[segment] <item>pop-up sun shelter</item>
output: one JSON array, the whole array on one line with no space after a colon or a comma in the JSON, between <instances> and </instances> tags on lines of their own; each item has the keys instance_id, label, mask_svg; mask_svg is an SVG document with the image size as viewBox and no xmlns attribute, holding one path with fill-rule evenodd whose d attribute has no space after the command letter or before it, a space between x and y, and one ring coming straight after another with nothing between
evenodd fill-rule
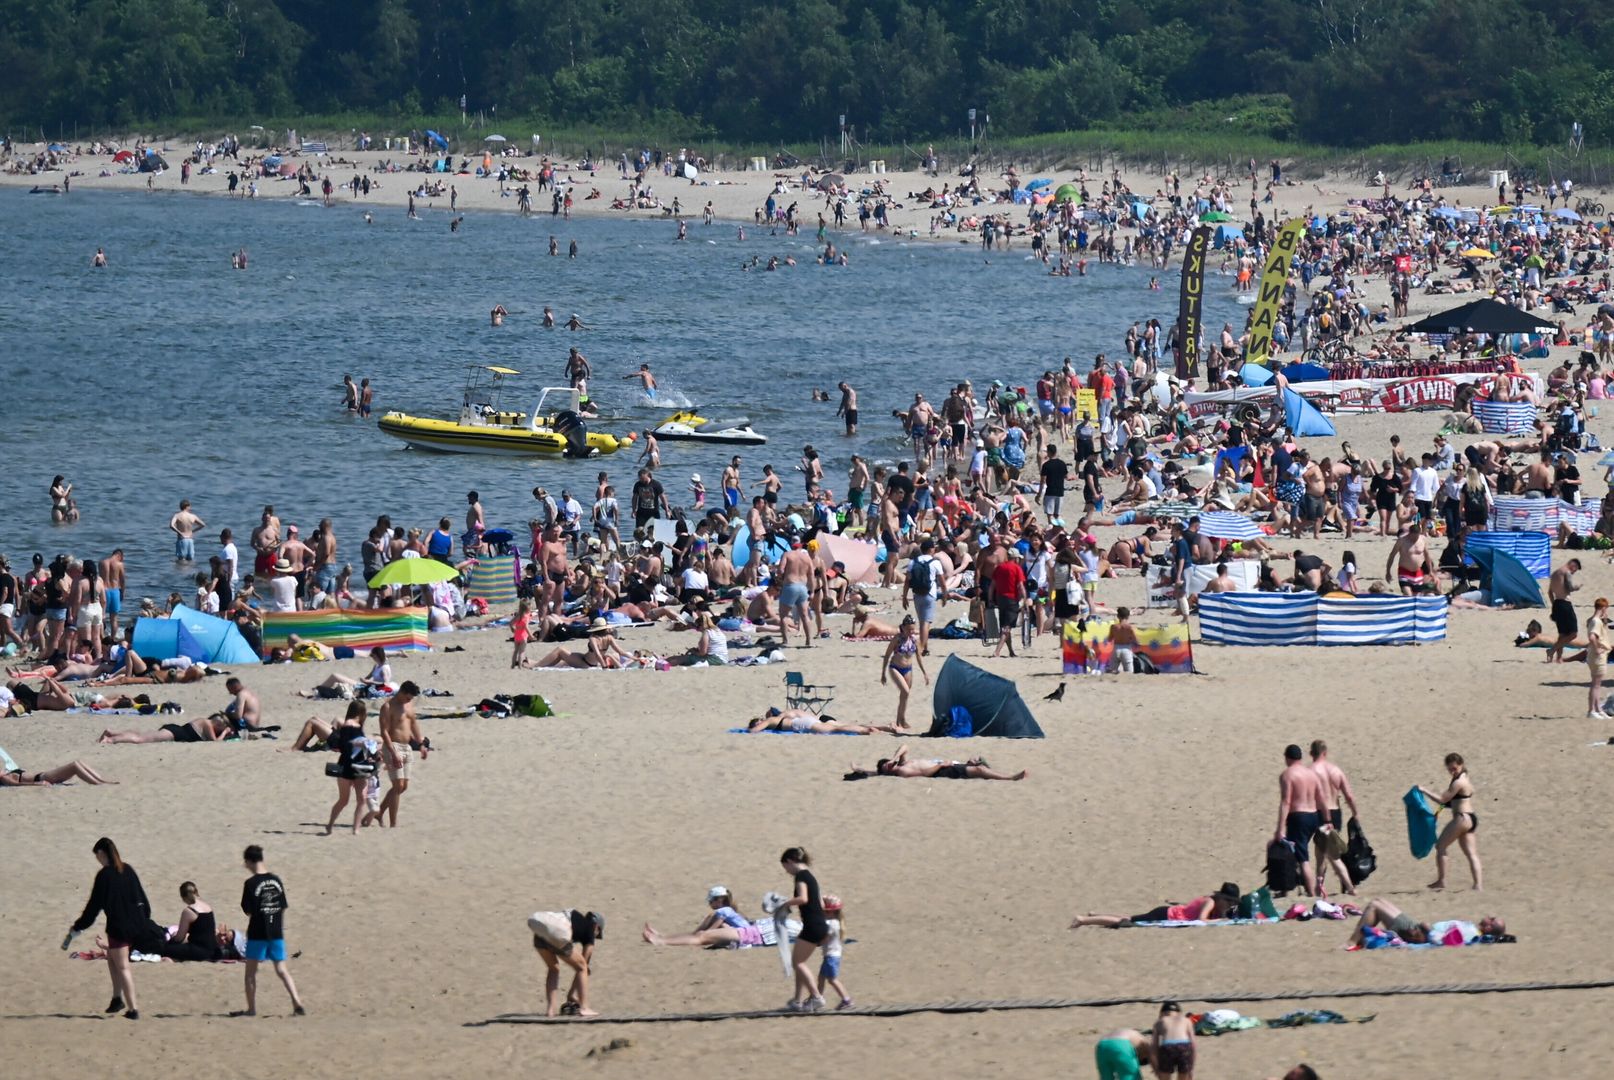
<instances>
[{"instance_id":1,"label":"pop-up sun shelter","mask_svg":"<svg viewBox=\"0 0 1614 1080\"><path fill-rule=\"evenodd\" d=\"M1538 582L1521 561L1513 555L1497 547L1474 546L1466 549L1465 554L1479 566L1482 572L1481 588L1490 594L1492 602L1498 604L1510 604L1520 607L1544 607Z\"/></svg>"},{"instance_id":2,"label":"pop-up sun shelter","mask_svg":"<svg viewBox=\"0 0 1614 1080\"><path fill-rule=\"evenodd\" d=\"M933 725L928 735L934 737L956 737L987 736L1011 738L1044 738L1043 732L1025 704L1013 682L976 667L952 654L947 659L936 679L933 696Z\"/></svg>"},{"instance_id":3,"label":"pop-up sun shelter","mask_svg":"<svg viewBox=\"0 0 1614 1080\"><path fill-rule=\"evenodd\" d=\"M130 645L138 656L162 660L183 656L202 663L235 665L258 664L260 660L234 622L177 605L171 618L138 618Z\"/></svg>"}]
</instances>

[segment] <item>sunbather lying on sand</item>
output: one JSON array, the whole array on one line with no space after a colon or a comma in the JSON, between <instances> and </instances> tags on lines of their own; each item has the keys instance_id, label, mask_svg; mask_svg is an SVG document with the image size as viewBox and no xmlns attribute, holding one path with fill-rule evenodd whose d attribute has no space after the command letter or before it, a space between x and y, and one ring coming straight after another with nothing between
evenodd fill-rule
<instances>
[{"instance_id":1,"label":"sunbather lying on sand","mask_svg":"<svg viewBox=\"0 0 1614 1080\"><path fill-rule=\"evenodd\" d=\"M880 776L911 778L975 779L1013 781L1023 780L1029 775L1027 769L1011 775L990 769L984 759L978 758L963 762L934 759L910 761L907 756L907 746L901 746L891 758L879 760L874 770L866 770L854 765L844 779L852 780Z\"/></svg>"},{"instance_id":2,"label":"sunbather lying on sand","mask_svg":"<svg viewBox=\"0 0 1614 1080\"><path fill-rule=\"evenodd\" d=\"M1166 903L1139 915L1127 916L1088 913L1075 918L1068 928L1076 929L1086 926L1096 926L1108 928L1126 928L1138 923L1169 922L1191 922L1228 917L1229 913L1236 908L1240 897L1238 885L1225 881L1217 891L1207 896L1202 896L1184 904Z\"/></svg>"},{"instance_id":3,"label":"sunbather lying on sand","mask_svg":"<svg viewBox=\"0 0 1614 1080\"><path fill-rule=\"evenodd\" d=\"M805 734L844 734L867 735L876 733L899 734L893 726L862 725L839 722L833 716L817 716L806 710L800 709L781 710L776 707L770 707L765 714L750 721L747 728L748 733L775 731Z\"/></svg>"}]
</instances>

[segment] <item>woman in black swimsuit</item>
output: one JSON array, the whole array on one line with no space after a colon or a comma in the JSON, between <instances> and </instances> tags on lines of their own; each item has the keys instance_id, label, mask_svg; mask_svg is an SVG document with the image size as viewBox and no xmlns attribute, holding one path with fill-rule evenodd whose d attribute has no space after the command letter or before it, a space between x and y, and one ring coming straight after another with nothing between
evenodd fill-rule
<instances>
[{"instance_id":1,"label":"woman in black swimsuit","mask_svg":"<svg viewBox=\"0 0 1614 1080\"><path fill-rule=\"evenodd\" d=\"M1418 787L1424 796L1446 807L1451 811L1452 819L1443 830L1436 844L1437 879L1428 886L1432 889L1444 889L1449 849L1456 842L1468 861L1475 891L1482 891L1482 869L1477 850L1477 816L1473 811L1474 787L1467 774L1463 756L1450 752L1443 761L1451 779L1445 792L1440 794Z\"/></svg>"},{"instance_id":2,"label":"woman in black swimsuit","mask_svg":"<svg viewBox=\"0 0 1614 1080\"><path fill-rule=\"evenodd\" d=\"M354 802L352 832L356 836L364 821L366 806L366 788L376 769L376 744L368 743L364 725L367 715L367 704L363 701L349 702L343 722L334 728L326 739L326 749L337 753L340 769L336 776L339 790L337 801L332 805L326 828L326 836L331 834L337 819L351 797Z\"/></svg>"},{"instance_id":3,"label":"woman in black swimsuit","mask_svg":"<svg viewBox=\"0 0 1614 1080\"><path fill-rule=\"evenodd\" d=\"M791 906L798 907L802 926L793 947L792 962L795 979L795 992L786 1006L787 1011L816 1011L824 1007L824 998L817 993L816 978L808 965L812 955L827 939L829 928L822 905L819 884L809 868L811 858L803 848L793 846L782 854L781 863L786 872L793 876L794 894L775 910L775 917L782 920Z\"/></svg>"},{"instance_id":4,"label":"woman in black swimsuit","mask_svg":"<svg viewBox=\"0 0 1614 1080\"><path fill-rule=\"evenodd\" d=\"M180 896L186 907L179 919L175 935L165 942L160 954L166 958L181 962L208 962L220 959L214 910L201 898L196 884L188 881L180 885Z\"/></svg>"}]
</instances>

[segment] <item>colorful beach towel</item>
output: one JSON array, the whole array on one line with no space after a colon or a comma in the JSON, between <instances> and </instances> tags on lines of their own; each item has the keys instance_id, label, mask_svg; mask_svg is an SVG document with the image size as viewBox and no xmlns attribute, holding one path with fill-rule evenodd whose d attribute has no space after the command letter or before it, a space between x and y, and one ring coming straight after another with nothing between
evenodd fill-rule
<instances>
[{"instance_id":1,"label":"colorful beach towel","mask_svg":"<svg viewBox=\"0 0 1614 1080\"><path fill-rule=\"evenodd\" d=\"M332 646L347 646L359 654L378 646L390 651L423 651L431 648L427 637L428 609L421 607L379 609L327 609L292 612L266 612L263 616L262 638L265 651L286 645L290 634Z\"/></svg>"},{"instance_id":2,"label":"colorful beach towel","mask_svg":"<svg viewBox=\"0 0 1614 1080\"><path fill-rule=\"evenodd\" d=\"M1092 619L1083 623L1073 620L1065 622L1062 644L1063 673L1068 674L1104 673L1113 666L1114 646L1108 639L1115 619ZM1188 623L1184 622L1165 626L1136 629L1139 644L1136 653L1150 662L1161 673L1187 674L1194 670Z\"/></svg>"}]
</instances>

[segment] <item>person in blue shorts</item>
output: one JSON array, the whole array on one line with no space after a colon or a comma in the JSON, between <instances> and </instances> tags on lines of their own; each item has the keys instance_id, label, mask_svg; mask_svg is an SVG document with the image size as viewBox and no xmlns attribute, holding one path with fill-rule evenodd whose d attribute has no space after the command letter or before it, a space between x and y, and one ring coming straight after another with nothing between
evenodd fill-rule
<instances>
[{"instance_id":1,"label":"person in blue shorts","mask_svg":"<svg viewBox=\"0 0 1614 1080\"><path fill-rule=\"evenodd\" d=\"M266 870L262 848L258 845L250 845L243 851L243 862L251 875L244 884L240 909L250 918L247 930L245 984L246 1010L232 1012L230 1016L256 1016L256 972L260 963L269 962L287 990L298 1017L306 1014L286 962L287 954L284 938L284 912L289 906L284 884L278 876Z\"/></svg>"}]
</instances>

